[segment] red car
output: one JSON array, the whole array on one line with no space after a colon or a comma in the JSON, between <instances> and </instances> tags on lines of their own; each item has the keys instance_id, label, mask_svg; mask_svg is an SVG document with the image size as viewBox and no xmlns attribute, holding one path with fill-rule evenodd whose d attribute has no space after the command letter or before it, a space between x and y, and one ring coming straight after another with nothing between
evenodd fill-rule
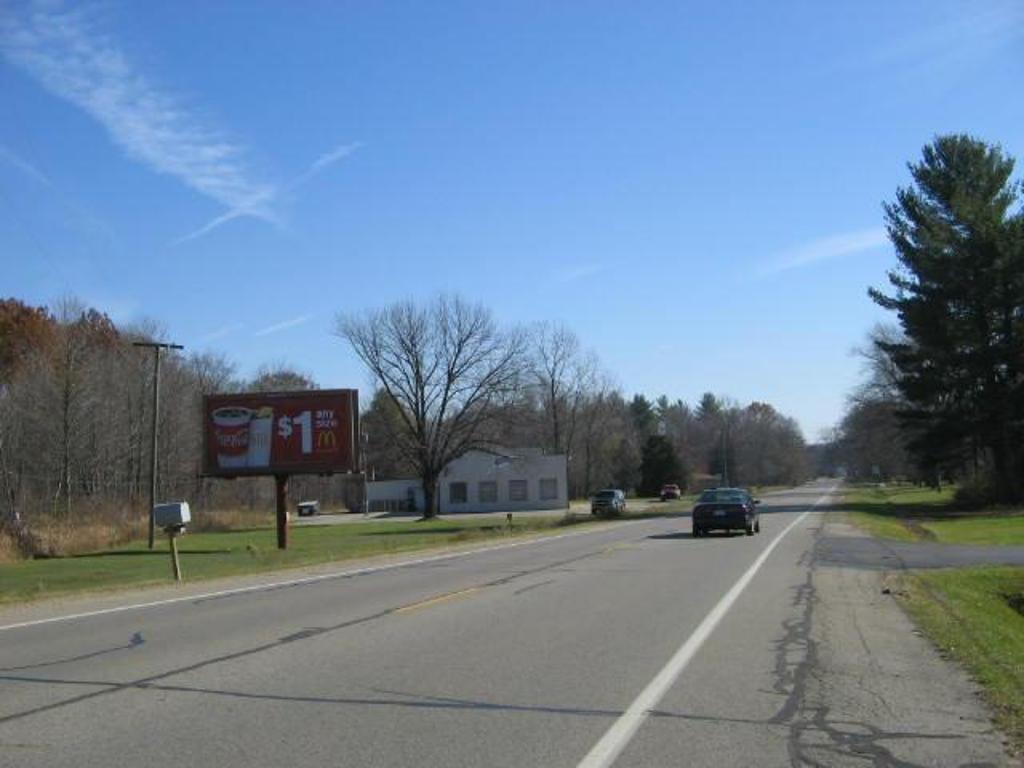
<instances>
[{"instance_id":1,"label":"red car","mask_svg":"<svg viewBox=\"0 0 1024 768\"><path fill-rule=\"evenodd\" d=\"M682 494L680 487L676 484L664 484L661 489L660 497L662 501L666 501L670 499L680 499Z\"/></svg>"}]
</instances>

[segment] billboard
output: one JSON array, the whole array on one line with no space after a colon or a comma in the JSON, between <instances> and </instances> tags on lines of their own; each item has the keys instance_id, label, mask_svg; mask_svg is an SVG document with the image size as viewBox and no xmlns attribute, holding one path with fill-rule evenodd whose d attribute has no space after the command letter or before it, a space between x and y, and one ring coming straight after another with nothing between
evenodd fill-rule
<instances>
[{"instance_id":1,"label":"billboard","mask_svg":"<svg viewBox=\"0 0 1024 768\"><path fill-rule=\"evenodd\" d=\"M227 477L251 475L316 474L359 471L358 442L358 391L350 389L340 389L205 396L203 409L204 475Z\"/></svg>"}]
</instances>

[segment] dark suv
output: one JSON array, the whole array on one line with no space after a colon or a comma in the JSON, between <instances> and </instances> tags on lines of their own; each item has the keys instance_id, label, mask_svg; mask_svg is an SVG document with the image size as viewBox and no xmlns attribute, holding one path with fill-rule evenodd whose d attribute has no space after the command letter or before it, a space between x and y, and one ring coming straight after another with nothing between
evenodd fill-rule
<instances>
[{"instance_id":1,"label":"dark suv","mask_svg":"<svg viewBox=\"0 0 1024 768\"><path fill-rule=\"evenodd\" d=\"M743 530L749 536L760 531L758 507L760 500L753 499L746 490L739 488L717 488L704 491L698 499L692 511L692 537L699 537L713 530Z\"/></svg>"},{"instance_id":2,"label":"dark suv","mask_svg":"<svg viewBox=\"0 0 1024 768\"><path fill-rule=\"evenodd\" d=\"M621 514L625 511L626 504L625 495L622 490L614 489L606 489L597 492L592 498L591 503L591 512L595 515L607 515L609 516Z\"/></svg>"}]
</instances>

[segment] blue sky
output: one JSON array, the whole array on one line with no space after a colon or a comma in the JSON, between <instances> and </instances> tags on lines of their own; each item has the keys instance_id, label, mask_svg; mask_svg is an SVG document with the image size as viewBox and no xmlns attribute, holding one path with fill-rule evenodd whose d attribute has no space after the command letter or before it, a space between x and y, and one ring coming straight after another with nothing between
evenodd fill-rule
<instances>
[{"instance_id":1,"label":"blue sky","mask_svg":"<svg viewBox=\"0 0 1024 768\"><path fill-rule=\"evenodd\" d=\"M865 296L896 262L882 230L881 203L909 180L906 165L936 133L969 132L1023 156L1024 4L1017 2L715 2L161 3L105 1L101 3L0 3L0 294L43 305L72 293L124 323L153 318L190 350L224 351L248 374L263 362L283 361L309 372L324 386L368 386L367 373L332 331L336 314L451 290L489 305L503 322L563 321L574 329L626 391L696 400L704 390L770 403L797 418L809 439L837 421L861 365L850 351L884 315Z\"/></svg>"}]
</instances>

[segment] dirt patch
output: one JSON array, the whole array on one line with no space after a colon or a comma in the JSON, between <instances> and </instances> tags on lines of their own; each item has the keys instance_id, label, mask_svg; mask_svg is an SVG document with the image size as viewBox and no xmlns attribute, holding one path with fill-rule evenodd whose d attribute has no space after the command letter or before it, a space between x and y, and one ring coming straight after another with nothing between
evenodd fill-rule
<instances>
[{"instance_id":1,"label":"dirt patch","mask_svg":"<svg viewBox=\"0 0 1024 768\"><path fill-rule=\"evenodd\" d=\"M1024 592L1020 593L1004 594L1003 597L1011 608L1012 608L1023 616L1024 616Z\"/></svg>"},{"instance_id":2,"label":"dirt patch","mask_svg":"<svg viewBox=\"0 0 1024 768\"><path fill-rule=\"evenodd\" d=\"M912 533L918 540L925 541L935 541L938 539L933 532L922 525L921 520L913 518L905 518L902 522Z\"/></svg>"}]
</instances>

